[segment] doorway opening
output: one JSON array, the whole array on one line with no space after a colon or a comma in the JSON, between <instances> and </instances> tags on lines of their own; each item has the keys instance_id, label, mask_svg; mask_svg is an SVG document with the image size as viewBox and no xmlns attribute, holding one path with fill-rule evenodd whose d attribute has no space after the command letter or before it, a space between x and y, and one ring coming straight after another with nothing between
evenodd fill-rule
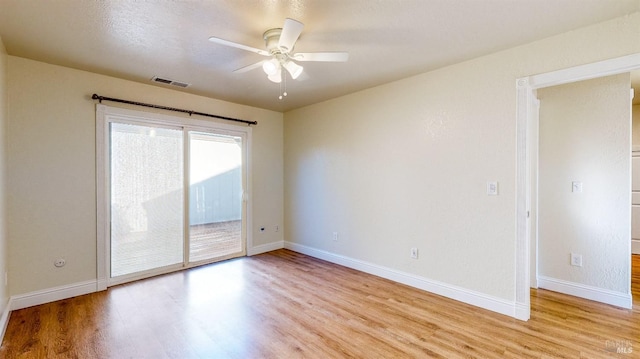
<instances>
[{"instance_id":1,"label":"doorway opening","mask_svg":"<svg viewBox=\"0 0 640 359\"><path fill-rule=\"evenodd\" d=\"M536 90L553 86L630 72L640 68L640 54L636 54L538 75L517 79L517 186L516 199L517 203L516 224L517 231L516 244L516 318L527 320L530 315L530 294L532 254L531 246L535 239L535 223L532 218L537 208L537 201L534 177L537 167L537 147L538 105L536 95ZM626 307L631 306L631 295L618 296L614 295L609 298L611 304ZM628 273L631 274L631 254L629 249Z\"/></svg>"}]
</instances>

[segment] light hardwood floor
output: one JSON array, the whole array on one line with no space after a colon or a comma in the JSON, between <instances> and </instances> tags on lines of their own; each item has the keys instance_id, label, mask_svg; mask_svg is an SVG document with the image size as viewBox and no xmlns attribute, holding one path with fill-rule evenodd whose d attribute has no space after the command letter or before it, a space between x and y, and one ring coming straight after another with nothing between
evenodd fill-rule
<instances>
[{"instance_id":1,"label":"light hardwood floor","mask_svg":"<svg viewBox=\"0 0 640 359\"><path fill-rule=\"evenodd\" d=\"M638 358L640 354L640 257L634 257L634 308L627 310L543 290L532 290L532 316L528 322L523 322L383 279L286 250L279 250L257 256L241 258L110 288L106 291L15 311L12 313L0 354L4 358L329 358L419 358L430 357L453 358ZM631 353L617 355L618 348Z\"/></svg>"}]
</instances>

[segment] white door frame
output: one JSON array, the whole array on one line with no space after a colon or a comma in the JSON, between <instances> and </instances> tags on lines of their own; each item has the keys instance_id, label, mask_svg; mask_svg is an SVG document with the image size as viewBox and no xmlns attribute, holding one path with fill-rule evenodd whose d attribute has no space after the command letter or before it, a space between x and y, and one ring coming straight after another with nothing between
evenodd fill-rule
<instances>
[{"instance_id":1,"label":"white door frame","mask_svg":"<svg viewBox=\"0 0 640 359\"><path fill-rule=\"evenodd\" d=\"M616 58L541 74L518 78L516 82L517 91L516 138L516 247L516 270L515 317L522 320L528 320L530 316L531 254L532 238L536 244L535 232L531 223L531 210L537 208L537 192L533 187L532 175L537 174L537 150L538 136L537 132L538 118L536 90L542 88L597 78L629 72L640 68L640 53Z\"/></svg>"}]
</instances>

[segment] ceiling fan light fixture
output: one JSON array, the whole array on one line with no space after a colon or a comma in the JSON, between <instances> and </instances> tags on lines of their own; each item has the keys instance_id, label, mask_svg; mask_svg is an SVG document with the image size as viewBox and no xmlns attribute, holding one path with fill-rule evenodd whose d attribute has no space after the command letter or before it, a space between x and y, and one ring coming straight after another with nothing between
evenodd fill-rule
<instances>
[{"instance_id":1,"label":"ceiling fan light fixture","mask_svg":"<svg viewBox=\"0 0 640 359\"><path fill-rule=\"evenodd\" d=\"M278 60L274 58L268 61L264 61L262 67L263 67L263 71L269 76L274 75L279 72L280 68L280 64Z\"/></svg>"},{"instance_id":2,"label":"ceiling fan light fixture","mask_svg":"<svg viewBox=\"0 0 640 359\"><path fill-rule=\"evenodd\" d=\"M275 83L281 83L282 81L282 75L281 68L278 67L274 73L272 74L268 74L268 76L267 76L269 80Z\"/></svg>"},{"instance_id":3,"label":"ceiling fan light fixture","mask_svg":"<svg viewBox=\"0 0 640 359\"><path fill-rule=\"evenodd\" d=\"M293 79L297 79L303 71L303 67L299 65L292 61L288 61L283 65L285 68L290 74Z\"/></svg>"},{"instance_id":4,"label":"ceiling fan light fixture","mask_svg":"<svg viewBox=\"0 0 640 359\"><path fill-rule=\"evenodd\" d=\"M234 71L236 73L246 72L261 67L271 82L280 84L280 99L288 95L286 93L287 71L294 81L302 76L304 68L296 62L346 62L350 55L346 52L324 52L298 53L294 52L294 48L299 38L304 27L304 24L291 18L286 18L282 28L275 28L269 29L263 33L266 50L256 48L215 37L210 37L209 41L222 45L236 48L255 53L269 58L241 68Z\"/></svg>"}]
</instances>

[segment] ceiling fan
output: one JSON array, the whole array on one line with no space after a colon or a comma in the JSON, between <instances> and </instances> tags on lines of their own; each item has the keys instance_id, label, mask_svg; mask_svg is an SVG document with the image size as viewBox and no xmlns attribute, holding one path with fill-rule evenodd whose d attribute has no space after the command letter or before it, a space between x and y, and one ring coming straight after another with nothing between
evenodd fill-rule
<instances>
[{"instance_id":1,"label":"ceiling fan","mask_svg":"<svg viewBox=\"0 0 640 359\"><path fill-rule=\"evenodd\" d=\"M223 45L237 48L255 53L270 58L258 62L235 70L236 74L262 67L269 80L276 83L281 83L283 75L283 68L290 74L293 79L297 79L303 72L303 67L295 62L317 61L324 62L347 62L350 55L346 52L331 52L293 53L294 47L304 27L302 23L293 19L287 18L282 28L276 28L270 29L264 32L263 36L266 46L266 50L260 49L226 40L216 37L210 37L208 41Z\"/></svg>"}]
</instances>

